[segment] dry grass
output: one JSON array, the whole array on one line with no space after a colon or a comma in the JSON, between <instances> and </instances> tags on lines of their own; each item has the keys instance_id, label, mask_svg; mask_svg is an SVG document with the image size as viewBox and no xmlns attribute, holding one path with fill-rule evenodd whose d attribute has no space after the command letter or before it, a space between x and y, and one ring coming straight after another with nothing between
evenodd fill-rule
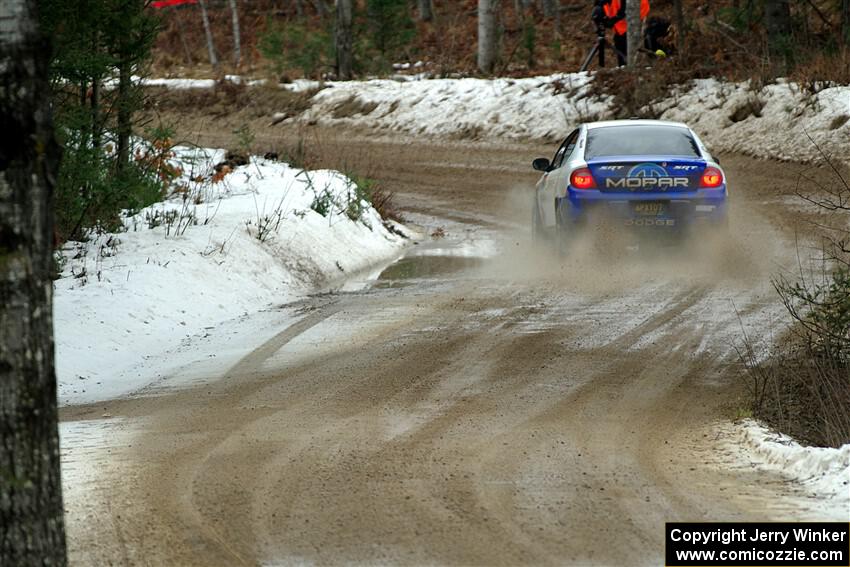
<instances>
[{"instance_id":1,"label":"dry grass","mask_svg":"<svg viewBox=\"0 0 850 567\"><path fill-rule=\"evenodd\" d=\"M850 84L850 49L846 48L835 52L814 51L804 58L792 71L790 78L810 92L815 93L827 87Z\"/></svg>"},{"instance_id":2,"label":"dry grass","mask_svg":"<svg viewBox=\"0 0 850 567\"><path fill-rule=\"evenodd\" d=\"M273 86L248 86L221 80L211 89L168 89L164 87L150 87L146 89L146 110L171 113L188 114L201 114L206 117L218 118L237 114L247 119L269 117L276 113L298 114L310 106L310 100L316 91L309 91L296 93Z\"/></svg>"},{"instance_id":3,"label":"dry grass","mask_svg":"<svg viewBox=\"0 0 850 567\"><path fill-rule=\"evenodd\" d=\"M758 359L751 348L746 348L745 359L750 388L753 416L765 422L773 428L810 445L838 447L850 442L850 367L836 356L829 356L813 348L813 344L795 333L787 342L780 346L765 360Z\"/></svg>"},{"instance_id":4,"label":"dry grass","mask_svg":"<svg viewBox=\"0 0 850 567\"><path fill-rule=\"evenodd\" d=\"M605 95L614 97L612 108L613 118L658 118L661 112L656 104L668 96L672 87L686 82L692 76L674 60L657 60L651 73L646 73L644 69L605 69L597 72L593 85L594 93L600 96Z\"/></svg>"},{"instance_id":5,"label":"dry grass","mask_svg":"<svg viewBox=\"0 0 850 567\"><path fill-rule=\"evenodd\" d=\"M824 214L817 225L822 245L815 258L799 260L799 274L792 281L781 275L774 280L774 285L791 321L791 333L786 341L776 346L770 356L763 358L757 356L749 340L745 340L744 360L750 380L753 415L777 429L810 444L825 446L840 446L850 441L850 248L848 244L847 215L850 211L850 188L846 173L821 152L825 171L815 179L803 173L798 180L798 195L804 200L819 207Z\"/></svg>"}]
</instances>

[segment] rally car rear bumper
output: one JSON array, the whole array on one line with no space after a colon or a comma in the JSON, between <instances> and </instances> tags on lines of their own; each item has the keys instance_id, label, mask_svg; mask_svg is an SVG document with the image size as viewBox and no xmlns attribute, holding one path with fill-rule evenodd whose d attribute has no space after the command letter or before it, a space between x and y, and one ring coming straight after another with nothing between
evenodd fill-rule
<instances>
[{"instance_id":1,"label":"rally car rear bumper","mask_svg":"<svg viewBox=\"0 0 850 567\"><path fill-rule=\"evenodd\" d=\"M664 193L658 192L613 193L596 190L577 190L570 187L565 197L556 199L557 220L560 225L568 224L573 225L586 223L594 218L604 218L627 226L667 228L684 228L694 225L725 225L727 221L727 193L725 185L716 188Z\"/></svg>"}]
</instances>

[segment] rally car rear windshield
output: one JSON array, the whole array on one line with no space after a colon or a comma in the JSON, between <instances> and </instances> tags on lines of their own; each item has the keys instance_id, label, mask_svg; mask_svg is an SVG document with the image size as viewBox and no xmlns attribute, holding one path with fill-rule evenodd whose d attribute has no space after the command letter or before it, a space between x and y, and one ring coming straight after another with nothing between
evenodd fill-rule
<instances>
[{"instance_id":1,"label":"rally car rear windshield","mask_svg":"<svg viewBox=\"0 0 850 567\"><path fill-rule=\"evenodd\" d=\"M636 156L655 156L688 157L692 158L701 156L698 146L688 129L675 126L647 126L630 125L626 126L610 126L595 128L588 131L585 155L586 160L603 157Z\"/></svg>"}]
</instances>

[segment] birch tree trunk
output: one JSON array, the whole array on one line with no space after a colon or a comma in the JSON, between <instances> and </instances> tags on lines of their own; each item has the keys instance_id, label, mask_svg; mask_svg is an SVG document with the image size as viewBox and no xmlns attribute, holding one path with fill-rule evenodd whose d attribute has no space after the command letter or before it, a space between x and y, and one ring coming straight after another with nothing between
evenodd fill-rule
<instances>
[{"instance_id":1,"label":"birch tree trunk","mask_svg":"<svg viewBox=\"0 0 850 567\"><path fill-rule=\"evenodd\" d=\"M487 74L492 73L496 62L497 30L496 28L497 20L496 15L498 0L478 0L478 67L481 72Z\"/></svg>"},{"instance_id":2,"label":"birch tree trunk","mask_svg":"<svg viewBox=\"0 0 850 567\"><path fill-rule=\"evenodd\" d=\"M218 62L212 34L209 21L205 0L197 0L201 9L202 18L208 50L210 63L214 68L218 68Z\"/></svg>"},{"instance_id":3,"label":"birch tree trunk","mask_svg":"<svg viewBox=\"0 0 850 567\"><path fill-rule=\"evenodd\" d=\"M431 21L433 18L433 11L432 0L418 0L418 9L419 19L422 21Z\"/></svg>"},{"instance_id":4,"label":"birch tree trunk","mask_svg":"<svg viewBox=\"0 0 850 567\"><path fill-rule=\"evenodd\" d=\"M337 0L336 13L336 35L337 70L338 76L341 80L350 80L352 77L353 69L352 45L353 45L352 34L352 0Z\"/></svg>"},{"instance_id":5,"label":"birch tree trunk","mask_svg":"<svg viewBox=\"0 0 850 567\"><path fill-rule=\"evenodd\" d=\"M52 195L60 151L54 139L50 111L47 74L50 49L38 34L34 0L0 0L0 123L3 133L0 143L0 565L66 565L66 555L60 475L52 319L52 283L50 278L53 228Z\"/></svg>"},{"instance_id":6,"label":"birch tree trunk","mask_svg":"<svg viewBox=\"0 0 850 567\"><path fill-rule=\"evenodd\" d=\"M234 56L235 64L237 68L241 65L241 42L238 9L236 0L229 0L232 18L232 24L234 47Z\"/></svg>"},{"instance_id":7,"label":"birch tree trunk","mask_svg":"<svg viewBox=\"0 0 850 567\"><path fill-rule=\"evenodd\" d=\"M629 67L635 67L637 64L639 52L641 45L641 31L640 10L641 4L640 0L628 0L626 4L626 18L628 27L627 32L627 63Z\"/></svg>"}]
</instances>

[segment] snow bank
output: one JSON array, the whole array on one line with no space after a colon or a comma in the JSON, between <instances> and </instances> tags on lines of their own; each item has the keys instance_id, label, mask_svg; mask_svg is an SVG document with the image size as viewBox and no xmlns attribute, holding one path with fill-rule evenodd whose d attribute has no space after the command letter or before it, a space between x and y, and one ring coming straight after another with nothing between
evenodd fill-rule
<instances>
[{"instance_id":1,"label":"snow bank","mask_svg":"<svg viewBox=\"0 0 850 567\"><path fill-rule=\"evenodd\" d=\"M520 79L441 79L414 81L375 80L360 82L331 82L313 97L313 106L301 116L302 120L324 124L343 124L391 129L412 134L477 138L528 138L552 140L562 138L579 122L615 117L611 99L592 94L590 88L591 76L585 72ZM688 123L695 128L714 151L739 152L762 158L801 161L811 161L820 157L808 134L825 150L842 161L850 154L850 86L831 87L812 95L793 83L782 80L761 89L752 89L748 83L730 83L706 78L675 88L671 96L653 105L660 118Z\"/></svg>"},{"instance_id":2,"label":"snow bank","mask_svg":"<svg viewBox=\"0 0 850 567\"><path fill-rule=\"evenodd\" d=\"M154 87L158 86L176 90L195 89L209 89L214 87L218 81L214 79L169 78L154 78L133 76L133 80L143 86L147 86ZM224 75L223 81L232 83L237 85L243 83L243 78L238 75ZM260 86L266 84L266 79L245 80L246 86ZM117 86L117 81L113 80L105 82L105 86L110 87Z\"/></svg>"},{"instance_id":3,"label":"snow bank","mask_svg":"<svg viewBox=\"0 0 850 567\"><path fill-rule=\"evenodd\" d=\"M417 135L463 138L491 138L561 140L577 123L615 117L612 97L595 95L590 87L594 76L588 73L569 73L518 79L498 78L430 79L428 74L395 76L391 79L339 82L296 81L279 87L298 92L317 90L310 107L298 119L305 122L329 125L339 124L387 129ZM752 88L748 82L733 83L711 79L700 79L672 88L670 96L653 104L654 111L663 119L685 122L694 127L714 151L737 152L760 158L808 162L820 159L820 154L809 136L824 150L839 161L850 162L850 86L829 87L812 94L793 82L781 79L762 88ZM145 79L143 83L177 89L213 87L213 80L171 79ZM226 80L238 83L243 80L237 76L227 76ZM245 80L248 85L262 84L263 80Z\"/></svg>"},{"instance_id":4,"label":"snow bank","mask_svg":"<svg viewBox=\"0 0 850 567\"><path fill-rule=\"evenodd\" d=\"M850 522L850 444L837 449L833 448L803 447L787 436L771 431L753 420L743 420L731 440L733 452L750 467L777 472L805 490L819 502L818 513L821 517Z\"/></svg>"},{"instance_id":5,"label":"snow bank","mask_svg":"<svg viewBox=\"0 0 850 567\"><path fill-rule=\"evenodd\" d=\"M64 404L78 404L119 396L143 387L168 365L170 352L223 322L291 300L381 262L396 259L404 248L403 227L393 226L390 231L370 204L358 197L354 183L336 171L302 171L281 163L257 158L213 183L213 166L224 158L224 151L180 148L173 161L184 170L179 181L185 190L124 220L126 231L115 234L101 234L84 243L69 243L62 251L64 265L60 279L55 282L55 328L60 402ZM324 216L312 209L328 209Z\"/></svg>"},{"instance_id":6,"label":"snow bank","mask_svg":"<svg viewBox=\"0 0 850 567\"><path fill-rule=\"evenodd\" d=\"M330 82L312 98L313 104L300 119L326 124L339 123L392 129L408 133L438 136L529 138L553 139L564 136L572 125L604 113L608 107L606 101L589 96L591 77L587 72L518 79L477 79L473 78L408 81L376 80L357 82Z\"/></svg>"},{"instance_id":7,"label":"snow bank","mask_svg":"<svg viewBox=\"0 0 850 567\"><path fill-rule=\"evenodd\" d=\"M828 154L841 161L850 162L850 86L826 88L813 95L805 91L797 84L781 80L761 89L752 89L748 83L726 83L711 79L693 81L688 90L680 89L661 104L663 119L686 122L694 128L714 150L742 153L756 157L805 162L818 160L821 156L809 136Z\"/></svg>"}]
</instances>

